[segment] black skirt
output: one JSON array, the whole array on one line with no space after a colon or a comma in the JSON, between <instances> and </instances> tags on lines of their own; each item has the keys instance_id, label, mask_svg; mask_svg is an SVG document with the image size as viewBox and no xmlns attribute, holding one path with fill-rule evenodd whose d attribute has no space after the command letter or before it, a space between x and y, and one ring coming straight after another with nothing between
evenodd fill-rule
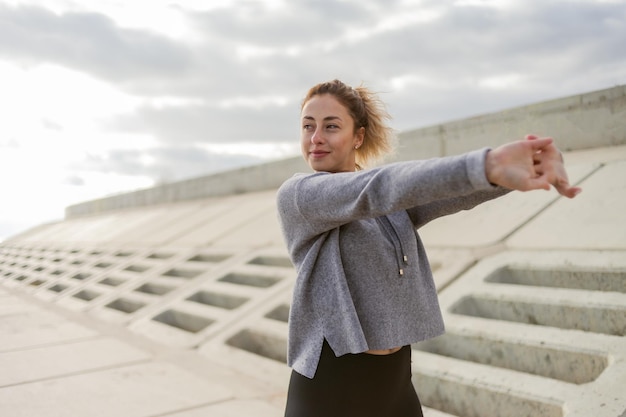
<instances>
[{"instance_id":1,"label":"black skirt","mask_svg":"<svg viewBox=\"0 0 626 417\"><path fill-rule=\"evenodd\" d=\"M309 379L292 370L288 393L285 417L423 417L420 402L411 381L411 349L409 345L390 355L350 354L337 357L325 340L315 378Z\"/></svg>"}]
</instances>

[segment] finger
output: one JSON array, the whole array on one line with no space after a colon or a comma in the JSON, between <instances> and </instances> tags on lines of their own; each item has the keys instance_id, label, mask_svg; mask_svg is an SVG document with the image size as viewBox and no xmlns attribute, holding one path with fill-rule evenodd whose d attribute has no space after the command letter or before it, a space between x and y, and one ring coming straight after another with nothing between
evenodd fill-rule
<instances>
[{"instance_id":1,"label":"finger","mask_svg":"<svg viewBox=\"0 0 626 417\"><path fill-rule=\"evenodd\" d=\"M556 190L562 195L569 198L573 198L581 192L583 191L580 187L576 187L570 186L570 184L566 181L560 180L562 181L559 181L554 185Z\"/></svg>"},{"instance_id":2,"label":"finger","mask_svg":"<svg viewBox=\"0 0 626 417\"><path fill-rule=\"evenodd\" d=\"M582 189L578 187L570 187L564 188L560 187L556 189L560 194L568 198L573 198L577 196L581 191L582 193Z\"/></svg>"},{"instance_id":3,"label":"finger","mask_svg":"<svg viewBox=\"0 0 626 417\"><path fill-rule=\"evenodd\" d=\"M525 134L525 139L528 140L536 140L541 138L540 136L533 134L527 134L526 136ZM553 139L550 137L545 137L548 138Z\"/></svg>"},{"instance_id":4,"label":"finger","mask_svg":"<svg viewBox=\"0 0 626 417\"><path fill-rule=\"evenodd\" d=\"M547 147L554 142L552 138L534 138L536 139L529 140L529 142L533 151L536 152L540 151Z\"/></svg>"}]
</instances>

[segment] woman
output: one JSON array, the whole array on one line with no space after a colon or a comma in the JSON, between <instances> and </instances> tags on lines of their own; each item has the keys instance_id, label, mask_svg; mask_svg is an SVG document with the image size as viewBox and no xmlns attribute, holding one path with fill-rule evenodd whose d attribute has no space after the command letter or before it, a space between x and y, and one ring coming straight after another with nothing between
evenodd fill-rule
<instances>
[{"instance_id":1,"label":"woman","mask_svg":"<svg viewBox=\"0 0 626 417\"><path fill-rule=\"evenodd\" d=\"M432 219L466 209L514 190L550 189L551 184L563 195L572 198L581 190L569 185L560 154L550 138L529 137L494 149L482 149L459 156L389 164L367 169L361 168L391 150L391 130L384 124L388 116L378 98L364 87L352 88L337 80L316 85L310 89L303 102L301 112L301 153L315 173L295 175L283 184L277 194L280 221L289 252L298 274L290 311L288 364L293 368L285 413L287 417L375 416L379 417L422 416L421 406L411 381L411 344L443 333L444 327L432 275L423 245L416 230Z\"/></svg>"}]
</instances>

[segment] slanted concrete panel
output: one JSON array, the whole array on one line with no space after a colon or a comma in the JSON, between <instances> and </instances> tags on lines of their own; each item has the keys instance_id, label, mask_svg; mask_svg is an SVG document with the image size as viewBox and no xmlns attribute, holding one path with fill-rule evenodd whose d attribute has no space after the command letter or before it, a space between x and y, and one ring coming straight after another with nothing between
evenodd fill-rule
<instances>
[{"instance_id":1,"label":"slanted concrete panel","mask_svg":"<svg viewBox=\"0 0 626 417\"><path fill-rule=\"evenodd\" d=\"M222 401L232 398L234 393L217 381L211 382L184 371L172 365L161 363L149 363L112 369L3 388L0 392L0 415L15 417L31 417L35 416L58 417L107 417L112 416L141 417L162 415Z\"/></svg>"},{"instance_id":2,"label":"slanted concrete panel","mask_svg":"<svg viewBox=\"0 0 626 417\"><path fill-rule=\"evenodd\" d=\"M560 200L539 215L521 230L506 241L507 245L513 248L544 248L585 249L589 248L613 250L617 249L626 250L626 189L626 161L608 163L580 184L584 191L574 201Z\"/></svg>"},{"instance_id":3,"label":"slanted concrete panel","mask_svg":"<svg viewBox=\"0 0 626 417\"><path fill-rule=\"evenodd\" d=\"M285 414L283 407L276 406L268 402L253 399L247 400L244 399L240 400L232 400L200 408L185 411L168 415L167 417L237 417L251 416L258 417L281 417Z\"/></svg>"},{"instance_id":4,"label":"slanted concrete panel","mask_svg":"<svg viewBox=\"0 0 626 417\"><path fill-rule=\"evenodd\" d=\"M280 247L284 247L284 242L279 223L277 211L275 205L271 205L270 208L263 211L259 211L257 215L247 223L244 223L238 228L213 243L217 247L241 247L245 244L246 247L250 248L269 247L273 246Z\"/></svg>"},{"instance_id":5,"label":"slanted concrete panel","mask_svg":"<svg viewBox=\"0 0 626 417\"><path fill-rule=\"evenodd\" d=\"M133 232L144 228L148 228L152 225L157 224L156 220L164 213L168 211L166 207L155 207L150 210L141 210L131 209L117 213L117 218L114 227L111 227L107 230L97 234L91 234L84 239L88 242L94 242L100 245L110 243L108 242L124 243L128 241L127 239L132 236L139 237Z\"/></svg>"},{"instance_id":6,"label":"slanted concrete panel","mask_svg":"<svg viewBox=\"0 0 626 417\"><path fill-rule=\"evenodd\" d=\"M259 212L263 212L274 204L272 198L273 192L269 194L263 193L255 193L239 196L227 197L216 202L216 205L208 208L214 210L213 215L205 217L205 221L178 238L171 241L169 245L176 246L206 246L213 245L215 241L226 236L240 225L255 218Z\"/></svg>"},{"instance_id":7,"label":"slanted concrete panel","mask_svg":"<svg viewBox=\"0 0 626 417\"><path fill-rule=\"evenodd\" d=\"M92 330L65 320L56 315L40 309L34 309L13 314L7 314L0 317L0 352L65 342L93 337L98 334Z\"/></svg>"},{"instance_id":8,"label":"slanted concrete panel","mask_svg":"<svg viewBox=\"0 0 626 417\"><path fill-rule=\"evenodd\" d=\"M196 203L187 203L183 204L172 205L157 211L156 215L151 217L148 222L143 222L132 228L124 231L108 239L111 242L115 242L129 244L135 246L159 246L181 233L181 223L190 217L194 216L202 208ZM142 213L146 214L150 211L144 209Z\"/></svg>"},{"instance_id":9,"label":"slanted concrete panel","mask_svg":"<svg viewBox=\"0 0 626 417\"><path fill-rule=\"evenodd\" d=\"M57 233L66 228L69 223L62 221L58 221L60 222L56 222L45 224L27 231L17 236L11 238L6 241L6 243L17 240L19 237L19 241L24 242L36 242L49 241L51 236L57 236Z\"/></svg>"},{"instance_id":10,"label":"slanted concrete panel","mask_svg":"<svg viewBox=\"0 0 626 417\"><path fill-rule=\"evenodd\" d=\"M0 289L0 320L4 320L4 316L14 316L22 314L33 313L37 312L37 308L29 304L24 303L17 297L13 296L7 291Z\"/></svg>"},{"instance_id":11,"label":"slanted concrete panel","mask_svg":"<svg viewBox=\"0 0 626 417\"><path fill-rule=\"evenodd\" d=\"M115 340L111 339L96 338L98 339L69 342L50 346L6 352L0 355L0 387L8 386L80 373L91 372L95 370L125 365L135 362L146 361L150 358L146 353Z\"/></svg>"},{"instance_id":12,"label":"slanted concrete panel","mask_svg":"<svg viewBox=\"0 0 626 417\"><path fill-rule=\"evenodd\" d=\"M561 197L553 189L548 192L541 190L521 193L516 191L499 198L480 205L470 210L437 219L420 229L420 234L427 247L478 247L492 245L502 241L508 236L524 225ZM570 181L573 185L578 183L598 168L598 164L583 164L569 167ZM563 201L562 205L574 207L581 203L577 200ZM549 228L541 231L541 236L551 233Z\"/></svg>"}]
</instances>

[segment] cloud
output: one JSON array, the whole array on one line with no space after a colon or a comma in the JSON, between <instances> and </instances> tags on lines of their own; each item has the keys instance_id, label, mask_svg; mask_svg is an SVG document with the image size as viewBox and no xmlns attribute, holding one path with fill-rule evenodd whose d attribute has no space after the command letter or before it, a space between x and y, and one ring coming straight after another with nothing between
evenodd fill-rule
<instances>
[{"instance_id":1,"label":"cloud","mask_svg":"<svg viewBox=\"0 0 626 417\"><path fill-rule=\"evenodd\" d=\"M109 121L108 126L112 131L127 132L148 132L164 144L171 146L177 144L185 146L201 143L229 143L245 141L256 142L282 142L297 139L298 129L298 112L296 103L286 98L284 104L267 105L261 108L253 106L239 105L226 106L203 104L188 106L167 106L163 107L149 106L142 107L132 114L127 114L116 117Z\"/></svg>"},{"instance_id":2,"label":"cloud","mask_svg":"<svg viewBox=\"0 0 626 417\"><path fill-rule=\"evenodd\" d=\"M54 121L45 118L41 120L41 124L44 128L55 131L62 131L64 127L60 124Z\"/></svg>"},{"instance_id":3,"label":"cloud","mask_svg":"<svg viewBox=\"0 0 626 417\"><path fill-rule=\"evenodd\" d=\"M79 175L73 174L74 175L70 175L63 180L62 184L73 186L81 186L85 185L85 180L81 177Z\"/></svg>"},{"instance_id":4,"label":"cloud","mask_svg":"<svg viewBox=\"0 0 626 417\"><path fill-rule=\"evenodd\" d=\"M50 62L89 73L97 77L113 82L127 82L149 78L157 78L181 76L192 63L193 57L188 47L181 43L170 40L162 36L145 31L121 28L110 18L100 13L69 12L61 14L56 14L42 7L30 6L9 7L0 4L0 20L4 22L0 29L0 54L6 59L16 60L28 65Z\"/></svg>"},{"instance_id":5,"label":"cloud","mask_svg":"<svg viewBox=\"0 0 626 417\"><path fill-rule=\"evenodd\" d=\"M235 6L185 12L190 25L198 32L197 39L187 43L148 31L120 27L111 17L95 12L71 12L56 14L42 7L0 7L0 19L7 23L0 30L0 55L27 63L52 62L86 72L139 96L151 97L168 96L206 99L210 105L235 95L251 97L274 95L294 97L315 82L339 76L355 84L362 80L383 87L392 79L412 73L431 83L442 85L455 80L478 83L480 78L523 72L533 77L552 78L556 69L597 66L602 64L588 59L590 54L607 62L623 63L623 54L615 53L625 39L625 3L571 2L450 2L305 1L284 3L275 7L256 2L235 2Z\"/></svg>"},{"instance_id":6,"label":"cloud","mask_svg":"<svg viewBox=\"0 0 626 417\"><path fill-rule=\"evenodd\" d=\"M217 44L232 51L234 61L212 74L171 82L172 92L206 98L203 105L160 107L145 106L113 123L117 128L147 130L168 144L179 139L182 143L248 140L286 140L293 137L292 125L301 97L310 85L333 78L340 78L352 84L364 83L381 92L389 104L399 128L406 129L527 103L610 86L624 80L625 56L616 52L625 42L625 6L619 3L537 2L499 3L424 2L420 3L390 2L381 7L381 2L291 2L279 10L264 10L257 2L235 9L223 9L188 14L206 40L204 56L215 56L208 51ZM260 109L250 107L222 108L220 102L234 94L245 95L251 102L272 95L286 98L282 106L272 103ZM196 64L209 69L211 63L199 60ZM595 74L594 80L587 78L590 71ZM245 51L238 58L237 51Z\"/></svg>"},{"instance_id":7,"label":"cloud","mask_svg":"<svg viewBox=\"0 0 626 417\"><path fill-rule=\"evenodd\" d=\"M208 38L217 39L230 45L252 45L262 51L289 51L289 47L304 48L308 45L328 42L344 35L348 28L371 24L375 18L367 7L367 2L338 2L334 0L286 2L280 8L266 8L262 2L242 2L231 8L223 8L202 12L194 12L189 14L190 19L195 25L199 32Z\"/></svg>"},{"instance_id":8,"label":"cloud","mask_svg":"<svg viewBox=\"0 0 626 417\"><path fill-rule=\"evenodd\" d=\"M95 49L106 51L119 46L118 60L131 62L103 73L100 63L107 57L83 56L82 68L96 75L122 81L120 87L147 100L132 112L111 116L104 125L109 132L148 133L167 146L245 141L268 142L295 141L298 108L305 89L318 82L338 77L354 85L363 82L381 93L388 103L398 129L407 129L550 98L607 87L623 80L624 55L614 53L625 36L625 7L620 3L522 2L363 2L289 2L272 9L259 2L239 2L236 7L185 12L190 24L199 32L195 43L188 45L146 32L121 28L105 16L89 13L55 15L42 9L17 9L12 12L34 26L35 16L48 23L33 32L57 33L70 57L77 36L82 34ZM176 104L154 104L163 95L180 99ZM59 52L56 59L69 65L78 64ZM595 82L586 78L592 71Z\"/></svg>"},{"instance_id":9,"label":"cloud","mask_svg":"<svg viewBox=\"0 0 626 417\"><path fill-rule=\"evenodd\" d=\"M200 147L190 146L162 146L145 149L113 149L103 154L97 155L89 155L82 161L73 163L71 167L73 172L79 173L66 179L66 184L77 185L89 185L88 177L95 172L113 175L133 177L147 177L159 182L168 182L191 178L236 167L256 164L262 161L262 158L247 154L221 154L213 153Z\"/></svg>"}]
</instances>

